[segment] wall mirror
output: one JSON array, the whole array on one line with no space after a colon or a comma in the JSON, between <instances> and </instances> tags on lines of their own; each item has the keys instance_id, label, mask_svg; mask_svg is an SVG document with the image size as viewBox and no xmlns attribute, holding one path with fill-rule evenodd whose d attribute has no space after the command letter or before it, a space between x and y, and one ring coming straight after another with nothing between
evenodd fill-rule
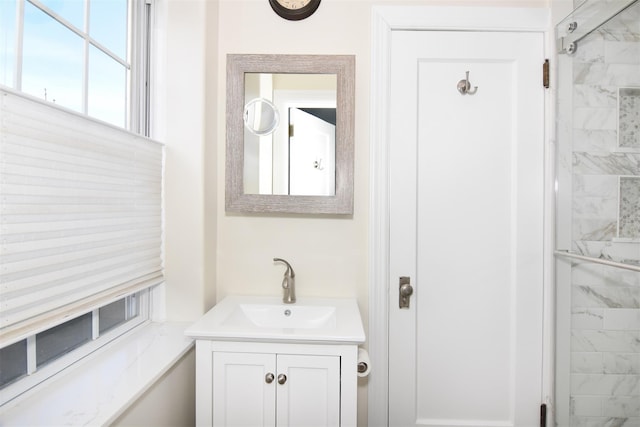
<instances>
[{"instance_id":1,"label":"wall mirror","mask_svg":"<svg viewBox=\"0 0 640 427\"><path fill-rule=\"evenodd\" d=\"M354 106L354 85L355 57L351 55L269 55L227 54L226 192L225 196L226 210L230 212L272 212L318 214L353 214Z\"/></svg>"}]
</instances>

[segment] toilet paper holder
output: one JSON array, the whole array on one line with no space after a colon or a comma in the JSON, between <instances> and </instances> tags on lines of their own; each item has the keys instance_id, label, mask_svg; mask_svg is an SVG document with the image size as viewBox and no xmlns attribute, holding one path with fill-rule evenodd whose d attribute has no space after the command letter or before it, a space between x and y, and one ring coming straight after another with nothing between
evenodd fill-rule
<instances>
[{"instance_id":1,"label":"toilet paper holder","mask_svg":"<svg viewBox=\"0 0 640 427\"><path fill-rule=\"evenodd\" d=\"M357 377L365 377L369 375L371 368L371 362L369 358L368 352L364 349L358 347L357 369Z\"/></svg>"}]
</instances>

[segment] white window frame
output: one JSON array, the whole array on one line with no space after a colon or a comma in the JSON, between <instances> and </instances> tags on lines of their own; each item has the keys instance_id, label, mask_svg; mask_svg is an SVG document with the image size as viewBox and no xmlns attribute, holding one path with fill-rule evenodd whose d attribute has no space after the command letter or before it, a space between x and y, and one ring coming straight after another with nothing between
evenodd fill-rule
<instances>
[{"instance_id":1,"label":"white window frame","mask_svg":"<svg viewBox=\"0 0 640 427\"><path fill-rule=\"evenodd\" d=\"M25 2L28 2L77 35L84 39L85 43L83 82L82 109L81 113L87 115L88 103L88 48L90 44L125 67L127 71L126 129L145 136L150 136L149 114L150 108L150 63L152 15L152 0L128 0L128 19L127 30L129 34L127 42L127 58L121 58L94 40L82 29L77 28L38 0L16 0L16 33L13 84L12 89L22 92L22 58Z\"/></svg>"},{"instance_id":2,"label":"white window frame","mask_svg":"<svg viewBox=\"0 0 640 427\"><path fill-rule=\"evenodd\" d=\"M36 368L36 351L35 338L36 334L48 330L38 331L22 339L27 339L27 375L22 377L0 389L0 406L5 404L21 396L41 383L54 376L83 358L102 347L140 326L148 323L150 316L150 300L151 289L145 289L125 298L129 300L126 304L126 311L131 310L131 298L135 298L138 311L138 315L124 322L101 335L94 328L92 340L40 367ZM91 311L94 324L97 322L99 307ZM80 311L77 317L87 314ZM50 329L59 325L50 325ZM114 301L101 305L103 307Z\"/></svg>"}]
</instances>

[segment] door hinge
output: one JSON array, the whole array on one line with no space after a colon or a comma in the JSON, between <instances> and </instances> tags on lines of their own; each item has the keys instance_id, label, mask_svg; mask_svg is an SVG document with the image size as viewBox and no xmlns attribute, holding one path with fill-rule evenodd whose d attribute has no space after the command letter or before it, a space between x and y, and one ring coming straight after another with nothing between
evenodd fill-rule
<instances>
[{"instance_id":1,"label":"door hinge","mask_svg":"<svg viewBox=\"0 0 640 427\"><path fill-rule=\"evenodd\" d=\"M547 417L547 405L543 403L540 407L540 427L546 427L547 425L547 421L546 423Z\"/></svg>"},{"instance_id":2,"label":"door hinge","mask_svg":"<svg viewBox=\"0 0 640 427\"><path fill-rule=\"evenodd\" d=\"M291 124L289 126L289 138L294 137L294 126L295 125Z\"/></svg>"},{"instance_id":3,"label":"door hinge","mask_svg":"<svg viewBox=\"0 0 640 427\"><path fill-rule=\"evenodd\" d=\"M549 59L545 59L544 63L543 64L543 86L548 89L550 85L549 81L550 79L550 70Z\"/></svg>"}]
</instances>

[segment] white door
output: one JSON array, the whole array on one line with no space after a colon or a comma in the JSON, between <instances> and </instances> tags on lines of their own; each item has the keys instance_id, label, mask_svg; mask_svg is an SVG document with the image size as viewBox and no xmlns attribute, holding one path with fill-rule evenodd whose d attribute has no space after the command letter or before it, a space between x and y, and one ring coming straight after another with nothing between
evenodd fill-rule
<instances>
[{"instance_id":1,"label":"white door","mask_svg":"<svg viewBox=\"0 0 640 427\"><path fill-rule=\"evenodd\" d=\"M335 125L298 108L289 108L289 121L292 131L289 138L289 177L290 195L308 195L313 196L328 195L335 195Z\"/></svg>"},{"instance_id":2,"label":"white door","mask_svg":"<svg viewBox=\"0 0 640 427\"><path fill-rule=\"evenodd\" d=\"M277 427L338 427L340 423L340 356L285 355L278 355L277 363L278 367L278 375L286 375L286 383L278 385L277 398Z\"/></svg>"},{"instance_id":3,"label":"white door","mask_svg":"<svg viewBox=\"0 0 640 427\"><path fill-rule=\"evenodd\" d=\"M537 427L541 400L543 303L543 196L544 90L542 86L543 38L541 33L428 31L393 31L391 53L390 190L389 426L502 426ZM399 277L408 276L414 291L408 308L399 308ZM456 89L468 70L471 92L477 85L476 93L463 95Z\"/></svg>"}]
</instances>

